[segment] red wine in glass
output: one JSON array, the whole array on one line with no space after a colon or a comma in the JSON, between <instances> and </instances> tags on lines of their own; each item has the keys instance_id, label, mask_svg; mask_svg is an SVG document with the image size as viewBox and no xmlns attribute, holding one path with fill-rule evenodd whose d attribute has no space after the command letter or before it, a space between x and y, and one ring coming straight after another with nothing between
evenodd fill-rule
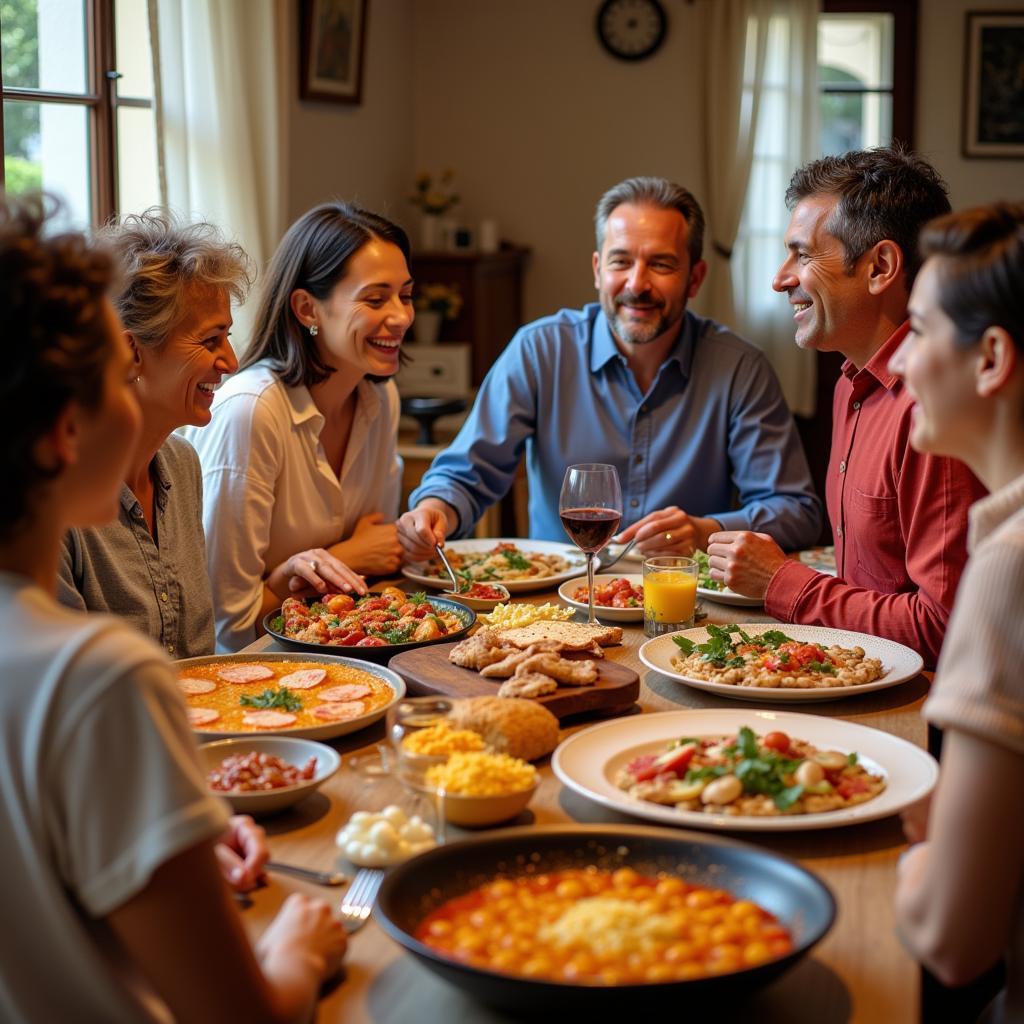
<instances>
[{"instance_id":1,"label":"red wine in glass","mask_svg":"<svg viewBox=\"0 0 1024 1024\"><path fill-rule=\"evenodd\" d=\"M564 528L577 547L589 554L595 553L603 548L616 532L622 517L621 512L607 508L573 508L560 511L560 518Z\"/></svg>"},{"instance_id":2,"label":"red wine in glass","mask_svg":"<svg viewBox=\"0 0 1024 1024\"><path fill-rule=\"evenodd\" d=\"M613 465L592 463L569 466L566 472L559 499L559 515L564 528L571 539L586 555L588 591L588 623L596 624L593 601L594 591L594 554L606 545L618 528L623 512L623 504L617 470Z\"/></svg>"}]
</instances>

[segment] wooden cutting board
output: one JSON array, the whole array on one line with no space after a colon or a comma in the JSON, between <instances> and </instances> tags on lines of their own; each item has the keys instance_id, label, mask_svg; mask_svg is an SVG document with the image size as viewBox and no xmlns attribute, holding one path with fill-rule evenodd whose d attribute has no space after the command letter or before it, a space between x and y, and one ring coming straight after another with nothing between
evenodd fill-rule
<instances>
[{"instance_id":1,"label":"wooden cutting board","mask_svg":"<svg viewBox=\"0 0 1024 1024\"><path fill-rule=\"evenodd\" d=\"M411 695L436 695L457 698L495 696L503 680L483 677L476 671L455 665L448 660L448 653L456 644L451 643L414 649L399 653L390 659L389 667L403 677ZM634 671L607 658L596 660L599 675L595 685L582 687L559 687L555 693L534 699L560 719L583 713L598 712L610 715L627 711L639 696L639 675ZM584 658L586 654L565 656Z\"/></svg>"}]
</instances>

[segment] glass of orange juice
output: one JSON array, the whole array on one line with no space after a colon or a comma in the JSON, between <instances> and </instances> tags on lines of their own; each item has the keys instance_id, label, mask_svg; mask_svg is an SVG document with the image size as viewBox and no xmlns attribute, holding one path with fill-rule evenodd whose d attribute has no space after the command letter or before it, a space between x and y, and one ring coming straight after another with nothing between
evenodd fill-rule
<instances>
[{"instance_id":1,"label":"glass of orange juice","mask_svg":"<svg viewBox=\"0 0 1024 1024\"><path fill-rule=\"evenodd\" d=\"M694 623L698 569L698 564L694 559L680 556L656 556L643 561L644 617L645 635L651 637L692 627Z\"/></svg>"}]
</instances>

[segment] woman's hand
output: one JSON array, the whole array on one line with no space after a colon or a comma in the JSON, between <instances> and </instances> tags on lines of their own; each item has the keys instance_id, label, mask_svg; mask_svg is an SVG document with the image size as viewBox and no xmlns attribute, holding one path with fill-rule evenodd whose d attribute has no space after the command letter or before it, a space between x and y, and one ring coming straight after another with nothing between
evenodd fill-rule
<instances>
[{"instance_id":1,"label":"woman's hand","mask_svg":"<svg viewBox=\"0 0 1024 1024\"><path fill-rule=\"evenodd\" d=\"M251 890L264 878L264 867L269 857L265 831L247 815L234 815L227 830L215 847L215 851L221 872L234 890L245 893Z\"/></svg>"},{"instance_id":2,"label":"woman's hand","mask_svg":"<svg viewBox=\"0 0 1024 1024\"><path fill-rule=\"evenodd\" d=\"M361 595L367 592L366 584L362 577L333 554L322 548L314 548L295 554L274 568L265 581L266 586L281 601L290 596L332 592L355 592Z\"/></svg>"},{"instance_id":3,"label":"woman's hand","mask_svg":"<svg viewBox=\"0 0 1024 1024\"><path fill-rule=\"evenodd\" d=\"M443 545L446 538L457 526L457 513L445 503L433 498L426 498L414 509L402 515L397 524L399 540L404 551L406 561L415 562L423 562L433 557L435 545Z\"/></svg>"},{"instance_id":4,"label":"woman's hand","mask_svg":"<svg viewBox=\"0 0 1024 1024\"><path fill-rule=\"evenodd\" d=\"M352 535L344 541L331 547L331 552L364 575L386 576L395 574L400 567L402 551L398 538L396 524L383 522L383 514L378 512L365 515L359 519Z\"/></svg>"},{"instance_id":5,"label":"woman's hand","mask_svg":"<svg viewBox=\"0 0 1024 1024\"><path fill-rule=\"evenodd\" d=\"M320 984L340 969L347 946L347 937L342 924L325 901L296 893L288 896L277 915L255 945L261 967L277 997L279 1007L289 1019L306 1019L312 1009L309 993L314 996Z\"/></svg>"}]
</instances>

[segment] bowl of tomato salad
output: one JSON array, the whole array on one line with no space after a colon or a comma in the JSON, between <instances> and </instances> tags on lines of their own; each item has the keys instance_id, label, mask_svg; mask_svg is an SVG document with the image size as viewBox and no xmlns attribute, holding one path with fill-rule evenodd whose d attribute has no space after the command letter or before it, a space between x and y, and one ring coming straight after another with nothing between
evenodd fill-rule
<instances>
[{"instance_id":1,"label":"bowl of tomato salad","mask_svg":"<svg viewBox=\"0 0 1024 1024\"><path fill-rule=\"evenodd\" d=\"M477 620L472 609L453 599L403 591L396 587L386 587L358 598L348 594L329 594L307 599L287 598L279 610L269 613L264 620L265 631L287 648L314 653L339 653L385 665L397 651L457 640L463 637Z\"/></svg>"},{"instance_id":2,"label":"bowl of tomato salad","mask_svg":"<svg viewBox=\"0 0 1024 1024\"><path fill-rule=\"evenodd\" d=\"M597 617L606 621L629 622L641 622L643 618L643 574L597 574L594 578L594 604ZM588 593L586 576L564 582L559 588L559 596L565 604L584 612L588 609Z\"/></svg>"}]
</instances>

